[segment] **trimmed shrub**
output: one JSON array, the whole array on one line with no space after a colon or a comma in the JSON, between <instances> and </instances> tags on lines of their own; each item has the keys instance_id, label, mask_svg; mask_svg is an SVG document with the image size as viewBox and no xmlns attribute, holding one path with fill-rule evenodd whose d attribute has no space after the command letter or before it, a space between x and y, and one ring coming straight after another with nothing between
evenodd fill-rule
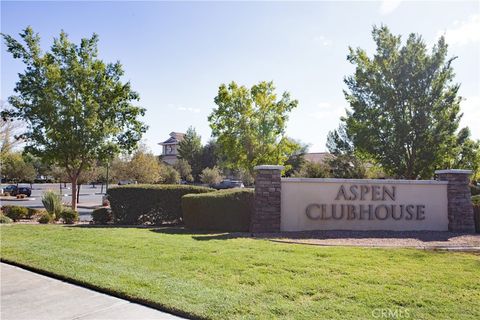
<instances>
[{"instance_id":1,"label":"trimmed shrub","mask_svg":"<svg viewBox=\"0 0 480 320\"><path fill-rule=\"evenodd\" d=\"M63 205L61 201L61 196L55 192L51 190L47 190L43 195L42 198L42 202L45 208L50 215L53 219L58 220L63 209Z\"/></svg>"},{"instance_id":2,"label":"trimmed shrub","mask_svg":"<svg viewBox=\"0 0 480 320\"><path fill-rule=\"evenodd\" d=\"M26 218L30 219L35 216L39 215L43 210L41 209L32 208L28 208L27 207L28 211Z\"/></svg>"},{"instance_id":3,"label":"trimmed shrub","mask_svg":"<svg viewBox=\"0 0 480 320\"><path fill-rule=\"evenodd\" d=\"M27 218L28 214L28 210L26 207L18 206L14 206L8 205L2 207L2 210L6 216L10 218L14 221L18 221L18 220Z\"/></svg>"},{"instance_id":4,"label":"trimmed shrub","mask_svg":"<svg viewBox=\"0 0 480 320\"><path fill-rule=\"evenodd\" d=\"M98 208L93 210L92 215L93 222L96 224L105 224L113 222L113 217L112 210L109 208L101 207L103 208Z\"/></svg>"},{"instance_id":5,"label":"trimmed shrub","mask_svg":"<svg viewBox=\"0 0 480 320\"><path fill-rule=\"evenodd\" d=\"M480 195L480 186L476 185L470 185L471 195L473 196Z\"/></svg>"},{"instance_id":6,"label":"trimmed shrub","mask_svg":"<svg viewBox=\"0 0 480 320\"><path fill-rule=\"evenodd\" d=\"M14 222L12 220L12 219L2 213L0 213L0 224L6 224Z\"/></svg>"},{"instance_id":7,"label":"trimmed shrub","mask_svg":"<svg viewBox=\"0 0 480 320\"><path fill-rule=\"evenodd\" d=\"M66 224L72 224L79 220L79 216L78 212L70 208L65 208L60 212L60 216L59 216L63 221Z\"/></svg>"},{"instance_id":8,"label":"trimmed shrub","mask_svg":"<svg viewBox=\"0 0 480 320\"><path fill-rule=\"evenodd\" d=\"M38 217L38 219L37 221L41 224L47 224L54 221L53 217L46 211L41 211L41 212Z\"/></svg>"},{"instance_id":9,"label":"trimmed shrub","mask_svg":"<svg viewBox=\"0 0 480 320\"><path fill-rule=\"evenodd\" d=\"M23 194L17 194L16 197L18 199L23 199L27 198L27 195Z\"/></svg>"},{"instance_id":10,"label":"trimmed shrub","mask_svg":"<svg viewBox=\"0 0 480 320\"><path fill-rule=\"evenodd\" d=\"M183 185L125 185L109 189L107 193L109 197L110 204L114 218L114 223L125 224L140 224L144 223L158 225L167 222L178 222L182 220L181 198L186 194L195 193L203 193L215 191L212 189L203 187Z\"/></svg>"},{"instance_id":11,"label":"trimmed shrub","mask_svg":"<svg viewBox=\"0 0 480 320\"><path fill-rule=\"evenodd\" d=\"M251 217L253 209L254 193L254 189L233 189L229 190L224 190L206 194L190 194L182 197L182 204L184 220L186 227L193 230L207 230L244 232L249 231Z\"/></svg>"},{"instance_id":12,"label":"trimmed shrub","mask_svg":"<svg viewBox=\"0 0 480 320\"><path fill-rule=\"evenodd\" d=\"M474 214L475 228L476 232L479 233L480 233L480 195L477 195L472 197L472 202Z\"/></svg>"}]
</instances>

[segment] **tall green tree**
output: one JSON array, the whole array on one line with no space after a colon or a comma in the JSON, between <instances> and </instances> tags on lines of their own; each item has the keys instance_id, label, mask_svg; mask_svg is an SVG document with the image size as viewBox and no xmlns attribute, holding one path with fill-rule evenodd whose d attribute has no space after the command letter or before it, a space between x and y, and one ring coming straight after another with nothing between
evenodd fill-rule
<instances>
[{"instance_id":1,"label":"tall green tree","mask_svg":"<svg viewBox=\"0 0 480 320\"><path fill-rule=\"evenodd\" d=\"M193 176L197 181L202 169L202 149L201 136L197 134L196 130L192 127L189 127L183 139L179 144L178 150L179 158L186 160L191 167Z\"/></svg>"},{"instance_id":2,"label":"tall green tree","mask_svg":"<svg viewBox=\"0 0 480 320\"><path fill-rule=\"evenodd\" d=\"M234 81L228 85L222 84L214 101L217 106L208 118L213 135L217 140L221 154L225 159L225 166L230 169L245 169L252 175L254 166L264 164L283 164L297 147L296 143L284 136L289 113L298 105L298 100L291 100L289 92L284 92L278 99L273 82L262 82L249 88L237 85Z\"/></svg>"},{"instance_id":3,"label":"tall green tree","mask_svg":"<svg viewBox=\"0 0 480 320\"><path fill-rule=\"evenodd\" d=\"M76 191L77 181L81 173L97 161L104 161L123 150L132 150L140 139L146 128L139 118L146 110L131 103L140 99L139 95L131 89L130 83L121 81L124 72L121 63L106 63L98 58L98 37L95 33L91 38L83 38L79 45L72 43L64 31L54 41L49 52L42 52L39 36L28 26L20 35L20 42L9 35L2 34L8 52L25 64L26 68L19 76L15 89L16 95L9 97L9 102L12 107L9 111L4 113L4 117L23 119L27 124L27 128L22 136L27 143L25 150L43 159L44 161L64 167L72 184L72 208L76 210Z\"/></svg>"},{"instance_id":4,"label":"tall green tree","mask_svg":"<svg viewBox=\"0 0 480 320\"><path fill-rule=\"evenodd\" d=\"M201 166L202 170L205 168L212 168L217 166L220 164L221 160L219 157L219 147L216 141L217 140L212 139L207 142L207 144L203 147L201 157Z\"/></svg>"},{"instance_id":5,"label":"tall green tree","mask_svg":"<svg viewBox=\"0 0 480 320\"><path fill-rule=\"evenodd\" d=\"M468 169L473 170L474 174L472 176L472 180L476 177L480 169L480 141L471 139L470 129L467 127L460 130L457 136L456 145L454 151L455 156L450 163L444 164L448 167L463 169Z\"/></svg>"},{"instance_id":6,"label":"tall green tree","mask_svg":"<svg viewBox=\"0 0 480 320\"><path fill-rule=\"evenodd\" d=\"M19 182L26 182L33 183L36 176L36 172L34 167L30 162L26 162L21 152L13 152L9 153L5 153L1 155L0 159L1 175L8 180L16 181L17 186Z\"/></svg>"},{"instance_id":7,"label":"tall green tree","mask_svg":"<svg viewBox=\"0 0 480 320\"><path fill-rule=\"evenodd\" d=\"M370 158L375 162L380 164L387 173L400 178L414 179L431 177L435 169L443 163L446 157L451 159L456 138L456 133L461 115L459 112L461 99L458 95L459 85L453 82L454 76L452 64L456 57L448 58L446 39L441 37L430 52L421 36L411 33L403 45L400 36L393 35L386 26L373 27L372 35L376 45L376 50L373 56L369 57L366 51L360 48L350 50L347 60L355 66L354 74L345 78L348 90L344 92L351 109L342 121L345 126L348 138L355 149L355 154Z\"/></svg>"}]
</instances>

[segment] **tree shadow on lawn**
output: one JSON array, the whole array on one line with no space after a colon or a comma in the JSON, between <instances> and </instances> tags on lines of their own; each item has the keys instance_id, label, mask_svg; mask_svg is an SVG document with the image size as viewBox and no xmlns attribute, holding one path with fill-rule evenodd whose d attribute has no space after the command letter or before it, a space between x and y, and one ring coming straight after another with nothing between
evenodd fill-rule
<instances>
[{"instance_id":1,"label":"tree shadow on lawn","mask_svg":"<svg viewBox=\"0 0 480 320\"><path fill-rule=\"evenodd\" d=\"M195 240L201 241L216 240L227 240L239 238L264 239L284 239L303 240L310 239L317 240L340 239L414 239L426 242L448 241L454 238L463 236L478 237L480 242L480 234L464 233L441 231L356 231L336 230L314 231L289 232L267 233L233 232L229 232L217 230L190 230L181 225L175 224L168 224L156 226L150 225L106 225L84 224L83 225L65 226L69 227L88 228L129 228L148 229L153 232L170 235L190 235Z\"/></svg>"},{"instance_id":2,"label":"tree shadow on lawn","mask_svg":"<svg viewBox=\"0 0 480 320\"><path fill-rule=\"evenodd\" d=\"M194 240L204 241L209 240L226 240L238 238L254 238L251 233L245 232L231 232L207 230L199 230L201 231L185 229L187 228L179 226L175 227L167 227L153 228L149 230L156 233L169 234L174 234L191 235Z\"/></svg>"}]
</instances>

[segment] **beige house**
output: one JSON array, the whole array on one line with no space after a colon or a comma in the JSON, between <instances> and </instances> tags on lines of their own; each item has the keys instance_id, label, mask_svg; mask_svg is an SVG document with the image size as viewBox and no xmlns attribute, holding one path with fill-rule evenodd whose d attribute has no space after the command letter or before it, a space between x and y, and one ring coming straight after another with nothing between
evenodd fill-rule
<instances>
[{"instance_id":1,"label":"beige house","mask_svg":"<svg viewBox=\"0 0 480 320\"><path fill-rule=\"evenodd\" d=\"M169 133L170 137L170 138L163 142L159 143L163 148L161 156L161 159L168 164L172 165L176 163L178 158L178 146L179 144L183 139L185 135L184 133L174 132Z\"/></svg>"}]
</instances>

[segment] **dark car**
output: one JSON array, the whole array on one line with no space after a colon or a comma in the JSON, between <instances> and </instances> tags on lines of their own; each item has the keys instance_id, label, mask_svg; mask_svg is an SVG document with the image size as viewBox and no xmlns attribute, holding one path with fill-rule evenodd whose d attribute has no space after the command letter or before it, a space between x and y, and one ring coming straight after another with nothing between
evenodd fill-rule
<instances>
[{"instance_id":1,"label":"dark car","mask_svg":"<svg viewBox=\"0 0 480 320\"><path fill-rule=\"evenodd\" d=\"M25 186L21 186L17 187L16 185L10 185L2 189L5 191L3 192L8 192L10 195L15 196L19 194L23 194L29 197L31 196L31 188Z\"/></svg>"},{"instance_id":2,"label":"dark car","mask_svg":"<svg viewBox=\"0 0 480 320\"><path fill-rule=\"evenodd\" d=\"M213 185L212 187L218 190L222 189L239 188L244 188L244 185L242 181L234 180L224 180L217 184Z\"/></svg>"}]
</instances>

